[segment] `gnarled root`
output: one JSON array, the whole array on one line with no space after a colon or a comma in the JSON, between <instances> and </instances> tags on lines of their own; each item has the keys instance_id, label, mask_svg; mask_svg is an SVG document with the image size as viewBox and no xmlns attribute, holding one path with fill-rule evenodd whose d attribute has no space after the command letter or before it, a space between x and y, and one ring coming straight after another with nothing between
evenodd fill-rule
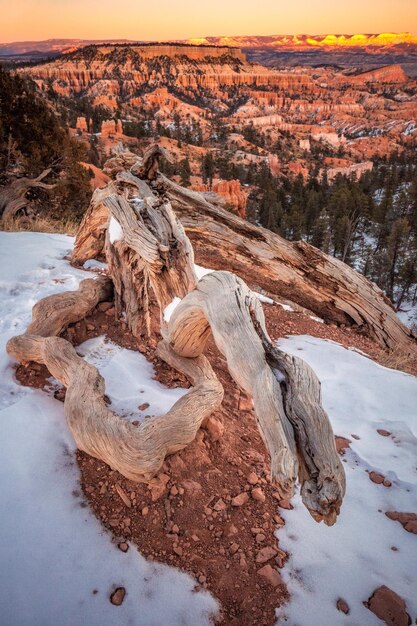
<instances>
[{"instance_id":1,"label":"gnarled root","mask_svg":"<svg viewBox=\"0 0 417 626\"><path fill-rule=\"evenodd\" d=\"M131 480L146 481L153 477L160 469L166 456L180 450L193 441L203 421L220 406L223 396L223 389L206 358L202 356L190 359L179 356L163 341L158 345L157 354L189 379L193 387L165 414L148 419L137 426L115 414L106 405L104 380L96 368L79 356L70 342L56 336L68 323L78 321L102 299L108 297L110 281L101 277L96 280L88 279L82 282L78 291L57 294L43 299L34 307L32 323L25 334L10 339L7 345L8 354L22 363L32 361L45 365L53 376L66 386L65 416L78 448L103 461Z\"/></svg>"},{"instance_id":2,"label":"gnarled root","mask_svg":"<svg viewBox=\"0 0 417 626\"><path fill-rule=\"evenodd\" d=\"M196 289L187 295L176 308L170 320L166 336L175 353L194 358L203 352L211 332L217 346L226 358L229 371L240 388L253 397L255 414L261 434L270 454L272 479L283 497L292 497L299 468L297 448L301 458L302 468L300 475L303 502L315 519L333 524L338 514L345 490L345 474L336 451L333 433L327 415L321 405L320 384L312 369L302 360L285 354L273 346L266 332L262 308L257 298L240 278L228 272L215 272L201 279Z\"/></svg>"}]
</instances>

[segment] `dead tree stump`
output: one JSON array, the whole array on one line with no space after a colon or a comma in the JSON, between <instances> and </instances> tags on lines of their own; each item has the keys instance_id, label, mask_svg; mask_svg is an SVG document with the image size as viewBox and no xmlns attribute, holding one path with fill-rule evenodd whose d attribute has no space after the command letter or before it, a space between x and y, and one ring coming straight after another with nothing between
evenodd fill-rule
<instances>
[{"instance_id":1,"label":"dead tree stump","mask_svg":"<svg viewBox=\"0 0 417 626\"><path fill-rule=\"evenodd\" d=\"M162 339L156 353L173 367L187 376L193 386L167 413L134 426L111 411L104 402L104 382L97 369L78 356L69 342L57 336L67 324L83 316L108 292L109 279L82 282L79 291L46 298L34 307L32 323L24 334L9 341L8 352L21 362L32 360L45 364L53 375L67 387L65 410L68 423L79 448L104 461L130 479L139 481L148 480L160 469L166 456L181 449L193 440L201 424L222 403L223 389L203 352L210 335L226 359L229 370L237 385L253 398L257 423L271 458L271 478L282 497L292 497L297 477L301 480L303 502L315 519L333 524L339 511L345 490L344 471L336 452L333 433L327 416L321 405L320 384L310 367L300 359L286 355L272 345L267 333L261 304L255 295L240 278L229 272L215 272L198 282L195 274L193 248L172 208L168 194L161 185L157 167L161 151L153 146L142 159L128 152L110 159L105 168L116 178L106 188L95 192L77 237L73 258L75 263L104 252L115 297L117 316L124 315L133 334L138 337L150 329L149 294L151 290L159 308ZM167 324L164 319L164 310L176 298L182 299Z\"/></svg>"}]
</instances>

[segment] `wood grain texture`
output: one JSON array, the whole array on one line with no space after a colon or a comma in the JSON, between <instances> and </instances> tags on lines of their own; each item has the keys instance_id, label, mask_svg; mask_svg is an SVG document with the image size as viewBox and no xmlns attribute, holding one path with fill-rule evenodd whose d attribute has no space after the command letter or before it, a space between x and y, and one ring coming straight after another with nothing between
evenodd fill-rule
<instances>
[{"instance_id":1,"label":"wood grain texture","mask_svg":"<svg viewBox=\"0 0 417 626\"><path fill-rule=\"evenodd\" d=\"M169 198L188 235L213 261L213 268L226 266L254 284L259 284L271 294L281 296L309 309L327 321L354 326L376 341L383 348L392 350L401 347L405 354L416 353L417 344L409 329L400 322L391 303L379 287L341 261L302 241L290 242L266 229L256 226L229 212L208 202L201 194L182 187L160 174L156 184Z\"/></svg>"}]
</instances>

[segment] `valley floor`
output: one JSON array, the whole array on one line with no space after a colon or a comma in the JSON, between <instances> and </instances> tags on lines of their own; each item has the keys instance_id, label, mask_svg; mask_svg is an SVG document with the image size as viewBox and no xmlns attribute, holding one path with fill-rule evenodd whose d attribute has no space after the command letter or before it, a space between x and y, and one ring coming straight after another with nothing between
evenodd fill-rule
<instances>
[{"instance_id":1,"label":"valley floor","mask_svg":"<svg viewBox=\"0 0 417 626\"><path fill-rule=\"evenodd\" d=\"M210 565L218 550L219 563L231 562L233 575L242 569L243 590L235 581L228 588L228 608L232 607L233 593L241 602L241 619L234 608L225 614L227 624L288 624L292 626L376 626L382 623L364 604L384 584L404 599L411 621L417 619L417 597L415 583L416 521L407 527L385 515L388 511L417 513L417 378L383 367L366 356L327 339L331 336L347 345L350 333L338 334L314 319L297 324L298 314L287 309L271 320L271 333L285 350L305 358L322 381L323 402L336 435L341 438L348 490L337 524L331 528L315 523L295 496L292 510L280 509L261 470L261 443L251 438L255 428L250 410L241 411L231 394L227 380L224 419L226 444L197 442L212 468L192 468L188 475L205 491L204 474L217 474L220 455L233 455L233 444L250 450L253 458L229 465L230 490L239 471L243 490L250 462L257 470L270 509L252 502L232 514L232 524L220 515L213 517L206 547L202 533L202 555L207 549L208 577L200 577L200 583L176 567L151 562L153 558L188 569L178 555L171 560L166 551L145 544L152 536L152 506L160 511L167 507L160 501L150 504L149 519L129 508L129 513L120 512L106 493L119 479L105 465L78 454L82 475L77 467L75 444L66 426L62 402L54 398L60 391L57 381L47 380L47 392L17 384L14 365L4 351L8 338L23 331L30 320L32 306L41 298L59 291L76 288L86 272L72 268L64 258L71 248L74 239L62 235L34 233L0 233L0 489L2 497L0 551L0 616L6 626L104 625L127 626L204 625L218 612L219 588L212 579ZM146 419L145 413L165 412L182 393L182 388L169 389L154 379L154 368L141 353L118 345L101 334L84 341L78 350L103 373L112 408L127 419ZM260 546L249 546L251 520L257 515L273 535L274 525L269 522L269 511L283 517L286 523L276 531L280 549L290 555L280 572L291 597L285 604L285 593L266 587L256 575L255 553ZM108 510L123 520L125 536L133 541L124 554L91 510L81 487L88 492L95 512L109 529ZM257 602L247 606L244 598L252 592L278 608L275 617L262 613ZM238 527L226 544L236 544L236 550L221 557L226 525ZM120 586L127 590L122 606L112 606L108 597ZM184 531L184 560L191 562L198 555ZM347 616L336 607L340 599L350 608ZM181 505L171 499L171 505L181 520ZM307 328L323 338L301 334ZM218 494L230 509L225 490ZM198 493L187 502L185 508L198 501ZM280 308L266 303L268 311ZM112 535L121 536L120 525ZM136 543L148 560L134 548ZM352 337L351 345L361 345Z\"/></svg>"}]
</instances>

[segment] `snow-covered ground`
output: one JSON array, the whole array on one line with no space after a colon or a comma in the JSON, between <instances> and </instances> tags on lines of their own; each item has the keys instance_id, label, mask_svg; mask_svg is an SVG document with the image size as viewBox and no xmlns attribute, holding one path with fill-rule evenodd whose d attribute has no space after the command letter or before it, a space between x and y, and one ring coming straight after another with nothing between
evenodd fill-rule
<instances>
[{"instance_id":1,"label":"snow-covered ground","mask_svg":"<svg viewBox=\"0 0 417 626\"><path fill-rule=\"evenodd\" d=\"M405 600L413 623L417 616L417 535L406 532L400 524L387 518L385 511L417 512L417 378L382 367L364 356L335 343L308 336L297 336L280 341L279 345L288 352L303 358L312 366L322 383L322 398L336 434L352 440L344 456L347 490L339 519L332 528L315 523L297 497L293 499L294 510L285 512L286 525L279 533L280 546L292 555L282 573L292 597L290 604L279 611L279 623L301 626L376 626L382 622L362 604L378 586L387 585ZM375 471L387 477L393 485L388 488L370 481L368 471ZM344 599L351 608L347 616L335 609L338 598ZM378 434L377 429L383 429L392 433L388 438Z\"/></svg>"},{"instance_id":2,"label":"snow-covered ground","mask_svg":"<svg viewBox=\"0 0 417 626\"><path fill-rule=\"evenodd\" d=\"M73 269L63 258L74 242L71 237L34 233L0 233L0 526L0 623L9 626L134 626L209 625L209 617L218 607L209 593L194 592L194 580L174 568L146 562L132 545L126 554L118 550L84 502L79 485L79 474L74 458L75 445L65 423L62 404L44 392L18 386L13 377L13 365L4 350L8 337L23 331L29 321L32 306L41 298L61 290L74 289L88 273ZM331 528L314 522L296 496L293 511L285 512L286 526L279 531L280 546L290 552L291 558L282 572L292 596L290 603L278 611L278 623L293 626L376 626L381 623L363 604L377 587L386 584L404 598L413 621L417 617L416 560L416 537L385 516L385 510L417 511L416 459L417 455L417 378L381 367L356 352L327 341L305 336L282 340L280 346L308 360L322 381L323 400L336 434L352 440L343 458L347 476L347 493L338 522ZM168 410L183 391L166 389L152 379L152 366L138 353L124 349L100 337L84 343L78 351L102 371L113 408L127 419L141 419L138 404L149 403L146 413L153 414ZM113 588L123 586L128 592L121 607L113 607L108 598ZM380 472L392 482L389 488L370 482L367 470ZM337 598L343 598L351 608L348 616L336 610ZM376 433L381 428L393 433L388 438ZM210 270L197 267L199 277Z\"/></svg>"},{"instance_id":3,"label":"snow-covered ground","mask_svg":"<svg viewBox=\"0 0 417 626\"><path fill-rule=\"evenodd\" d=\"M67 236L33 233L4 233L0 232L0 518L0 623L9 626L149 626L210 624L209 615L217 610L217 604L208 593L194 592L194 580L174 568L147 562L132 545L126 554L117 548L86 505L81 494L78 469L74 460L75 444L66 426L62 403L43 392L19 386L14 380L12 364L4 350L8 337L23 331L30 320L31 308L40 298L59 291L77 288L80 280L87 277L86 273L72 268L62 259L71 249L74 240ZM128 415L138 404L137 398L150 403L149 412L166 411L182 391L165 389L152 379L152 368L141 355L104 342L100 337L83 345L83 352L89 360L98 364L106 379L107 389L116 407ZM108 602L110 593L118 586L126 587L127 594L122 605L117 607ZM137 393L135 406L127 392L128 388Z\"/></svg>"}]
</instances>

